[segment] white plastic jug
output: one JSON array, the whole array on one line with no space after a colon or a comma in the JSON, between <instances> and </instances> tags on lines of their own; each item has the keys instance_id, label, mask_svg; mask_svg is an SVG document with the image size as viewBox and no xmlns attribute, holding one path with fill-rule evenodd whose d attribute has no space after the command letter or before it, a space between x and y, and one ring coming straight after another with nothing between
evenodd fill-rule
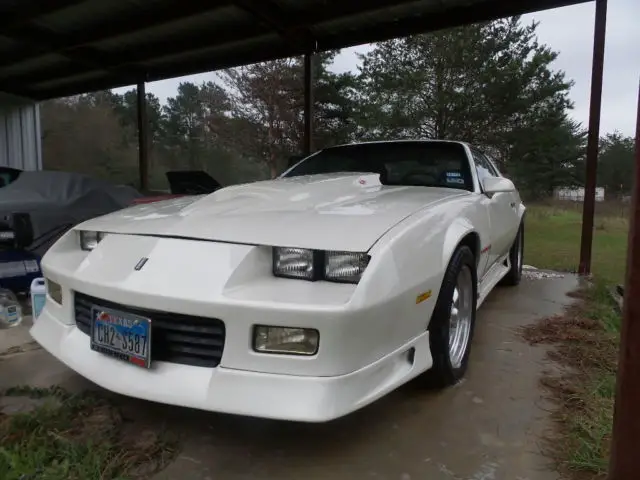
<instances>
[{"instance_id":1,"label":"white plastic jug","mask_svg":"<svg viewBox=\"0 0 640 480\"><path fill-rule=\"evenodd\" d=\"M5 289L0 289L0 328L10 328L19 325L22 321L22 310L16 296L12 291Z\"/></svg>"},{"instance_id":2,"label":"white plastic jug","mask_svg":"<svg viewBox=\"0 0 640 480\"><path fill-rule=\"evenodd\" d=\"M33 280L30 287L30 292L32 311L32 320L35 322L44 307L46 299L46 286L44 278L40 277Z\"/></svg>"}]
</instances>

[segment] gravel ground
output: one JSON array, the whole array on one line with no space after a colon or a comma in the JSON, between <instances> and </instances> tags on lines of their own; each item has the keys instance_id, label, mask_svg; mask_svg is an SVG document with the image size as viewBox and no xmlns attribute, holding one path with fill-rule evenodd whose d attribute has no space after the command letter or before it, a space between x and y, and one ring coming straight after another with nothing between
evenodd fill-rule
<instances>
[{"instance_id":1,"label":"gravel ground","mask_svg":"<svg viewBox=\"0 0 640 480\"><path fill-rule=\"evenodd\" d=\"M525 265L523 267L523 277L534 280L554 278L564 278L566 275L556 272L537 269L536 267Z\"/></svg>"}]
</instances>

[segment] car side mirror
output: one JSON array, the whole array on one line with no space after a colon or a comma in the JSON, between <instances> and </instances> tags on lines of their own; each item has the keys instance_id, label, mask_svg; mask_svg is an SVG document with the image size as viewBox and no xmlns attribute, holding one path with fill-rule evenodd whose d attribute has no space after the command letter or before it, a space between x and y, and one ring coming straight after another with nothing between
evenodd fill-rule
<instances>
[{"instance_id":1,"label":"car side mirror","mask_svg":"<svg viewBox=\"0 0 640 480\"><path fill-rule=\"evenodd\" d=\"M508 192L514 192L516 189L514 183L510 180L506 178L502 177L488 177L483 180L482 184L484 193L489 195L497 193Z\"/></svg>"}]
</instances>

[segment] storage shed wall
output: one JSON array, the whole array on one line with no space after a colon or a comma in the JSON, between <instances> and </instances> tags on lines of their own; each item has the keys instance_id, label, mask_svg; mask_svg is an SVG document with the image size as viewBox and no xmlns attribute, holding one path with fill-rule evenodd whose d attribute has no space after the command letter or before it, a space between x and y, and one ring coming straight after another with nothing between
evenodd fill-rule
<instances>
[{"instance_id":1,"label":"storage shed wall","mask_svg":"<svg viewBox=\"0 0 640 480\"><path fill-rule=\"evenodd\" d=\"M42 170L41 135L39 105L36 103L23 101L12 97L5 96L0 94L0 166L10 167L25 170Z\"/></svg>"}]
</instances>

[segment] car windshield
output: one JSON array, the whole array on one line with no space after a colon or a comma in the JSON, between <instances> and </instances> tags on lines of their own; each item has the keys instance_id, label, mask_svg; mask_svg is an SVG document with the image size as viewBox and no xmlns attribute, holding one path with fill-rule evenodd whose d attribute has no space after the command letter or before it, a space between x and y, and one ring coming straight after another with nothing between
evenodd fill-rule
<instances>
[{"instance_id":1,"label":"car windshield","mask_svg":"<svg viewBox=\"0 0 640 480\"><path fill-rule=\"evenodd\" d=\"M421 142L389 142L358 144L327 148L305 159L283 175L283 177L292 177L306 175L349 172L366 173L370 172L380 174L381 183L387 185L419 186L463 189L473 191L473 183L466 152L462 144L450 142Z\"/></svg>"}]
</instances>

